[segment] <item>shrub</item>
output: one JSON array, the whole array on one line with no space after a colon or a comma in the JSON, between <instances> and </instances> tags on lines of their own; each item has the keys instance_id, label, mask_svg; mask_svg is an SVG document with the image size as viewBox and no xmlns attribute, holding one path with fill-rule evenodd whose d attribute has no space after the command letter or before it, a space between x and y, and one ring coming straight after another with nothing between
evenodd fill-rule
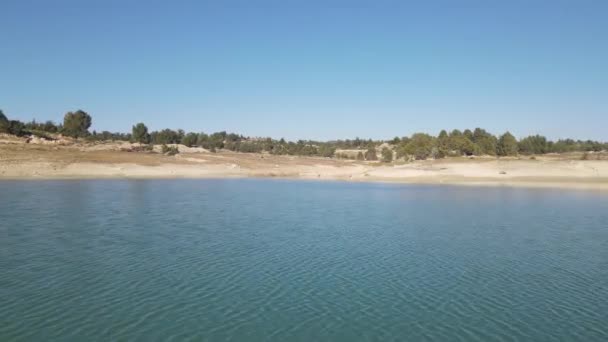
<instances>
[{"instance_id":1,"label":"shrub","mask_svg":"<svg viewBox=\"0 0 608 342\"><path fill-rule=\"evenodd\" d=\"M336 148L331 146L325 145L323 145L319 147L318 152L322 157L328 157L330 158L334 156Z\"/></svg>"},{"instance_id":2,"label":"shrub","mask_svg":"<svg viewBox=\"0 0 608 342\"><path fill-rule=\"evenodd\" d=\"M25 127L23 123L17 120L10 120L8 124L8 133L11 134L18 136L21 136L25 134L25 130L24 132Z\"/></svg>"},{"instance_id":3,"label":"shrub","mask_svg":"<svg viewBox=\"0 0 608 342\"><path fill-rule=\"evenodd\" d=\"M393 151L390 149L386 147L384 147L381 152L383 162L388 163L392 162L393 158Z\"/></svg>"},{"instance_id":4,"label":"shrub","mask_svg":"<svg viewBox=\"0 0 608 342\"><path fill-rule=\"evenodd\" d=\"M163 144L161 148L161 152L164 154L171 156L175 155L179 153L179 149L175 146L168 146L165 144Z\"/></svg>"},{"instance_id":5,"label":"shrub","mask_svg":"<svg viewBox=\"0 0 608 342\"><path fill-rule=\"evenodd\" d=\"M189 133L185 135L184 135L182 139L181 138L181 143L186 146L191 147L196 146L199 138L199 135L196 133Z\"/></svg>"}]
</instances>

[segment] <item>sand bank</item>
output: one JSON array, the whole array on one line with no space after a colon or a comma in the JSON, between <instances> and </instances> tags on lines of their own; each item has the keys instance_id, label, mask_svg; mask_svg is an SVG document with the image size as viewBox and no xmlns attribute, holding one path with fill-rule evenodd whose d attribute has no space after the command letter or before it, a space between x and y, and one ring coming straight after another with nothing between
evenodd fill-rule
<instances>
[{"instance_id":1,"label":"sand bank","mask_svg":"<svg viewBox=\"0 0 608 342\"><path fill-rule=\"evenodd\" d=\"M433 161L388 164L323 158L263 155L227 152L211 153L198 150L173 156L166 156L158 153L126 152L111 146L54 146L23 144L0 144L0 179L69 179L122 178L146 179L155 178L220 178L275 177L280 178L407 183L418 184L445 184L487 186L514 186L608 190L608 160L583 160L560 156L545 156L534 159L452 158Z\"/></svg>"}]
</instances>

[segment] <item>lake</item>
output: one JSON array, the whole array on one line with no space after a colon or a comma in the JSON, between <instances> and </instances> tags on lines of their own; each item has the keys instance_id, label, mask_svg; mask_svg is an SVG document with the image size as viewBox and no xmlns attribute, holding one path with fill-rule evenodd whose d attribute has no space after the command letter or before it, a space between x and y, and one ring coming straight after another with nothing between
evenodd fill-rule
<instances>
[{"instance_id":1,"label":"lake","mask_svg":"<svg viewBox=\"0 0 608 342\"><path fill-rule=\"evenodd\" d=\"M140 341L491 341L608 341L608 194L576 191L405 185L246 179L242 180L129 180L0 182L0 341L66 340L79 341L135 340Z\"/></svg>"}]
</instances>

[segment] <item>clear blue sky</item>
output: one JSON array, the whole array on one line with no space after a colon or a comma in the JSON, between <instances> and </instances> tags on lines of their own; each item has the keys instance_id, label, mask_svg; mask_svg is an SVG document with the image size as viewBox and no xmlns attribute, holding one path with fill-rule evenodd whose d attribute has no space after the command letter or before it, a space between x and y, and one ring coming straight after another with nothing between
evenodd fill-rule
<instances>
[{"instance_id":1,"label":"clear blue sky","mask_svg":"<svg viewBox=\"0 0 608 342\"><path fill-rule=\"evenodd\" d=\"M288 1L239 1L19 0L0 0L0 106L10 118L61 121L65 111L83 109L93 116L93 130L129 131L134 123L144 121L151 130L168 127L207 132L226 130L253 136L324 139L356 137L389 138L419 131L437 134L440 129L484 127L496 134L509 129L518 137L539 132L551 138L569 137L608 140L608 1L562 0L454 1Z\"/></svg>"}]
</instances>

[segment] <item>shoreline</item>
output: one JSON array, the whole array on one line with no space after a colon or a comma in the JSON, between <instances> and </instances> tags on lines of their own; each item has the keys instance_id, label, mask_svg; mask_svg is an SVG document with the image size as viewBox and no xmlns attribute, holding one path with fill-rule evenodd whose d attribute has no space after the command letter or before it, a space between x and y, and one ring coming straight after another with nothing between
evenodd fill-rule
<instances>
[{"instance_id":1,"label":"shoreline","mask_svg":"<svg viewBox=\"0 0 608 342\"><path fill-rule=\"evenodd\" d=\"M192 172L178 172L184 170L185 165L180 167L176 171L175 164L161 164L157 166L146 166L134 164L107 164L89 163L75 163L69 165L68 172L56 173L41 171L45 169L29 164L30 168L37 170L30 174L12 175L7 175L5 170L0 176L0 182L9 181L48 181L59 180L63 181L102 180L163 180L230 179L256 179L265 180L272 179L281 180L300 181L360 183L372 183L406 185L456 186L461 187L521 188L538 189L577 190L596 192L608 192L608 178L604 177L591 178L587 177L565 177L561 176L531 177L506 177L502 179L495 177L473 177L464 175L454 176L414 176L398 177L364 176L349 177L342 174L313 176L309 173L302 175L288 175L254 172L221 172L221 170L211 170L185 167ZM381 172L389 166L374 166ZM85 172L69 172L70 169L87 171ZM108 169L119 171L108 172Z\"/></svg>"},{"instance_id":2,"label":"shoreline","mask_svg":"<svg viewBox=\"0 0 608 342\"><path fill-rule=\"evenodd\" d=\"M0 143L0 181L127 179L243 179L248 178L383 183L394 184L471 186L482 187L505 187L567 189L608 192L608 160L604 154L592 155L593 159L582 160L580 155L563 154L513 158L479 157L454 157L442 159L405 162L384 163L344 159L220 151L216 153L186 150L174 156L170 156L159 153L122 151L122 144L75 144L63 146L16 142L12 143Z\"/></svg>"}]
</instances>

